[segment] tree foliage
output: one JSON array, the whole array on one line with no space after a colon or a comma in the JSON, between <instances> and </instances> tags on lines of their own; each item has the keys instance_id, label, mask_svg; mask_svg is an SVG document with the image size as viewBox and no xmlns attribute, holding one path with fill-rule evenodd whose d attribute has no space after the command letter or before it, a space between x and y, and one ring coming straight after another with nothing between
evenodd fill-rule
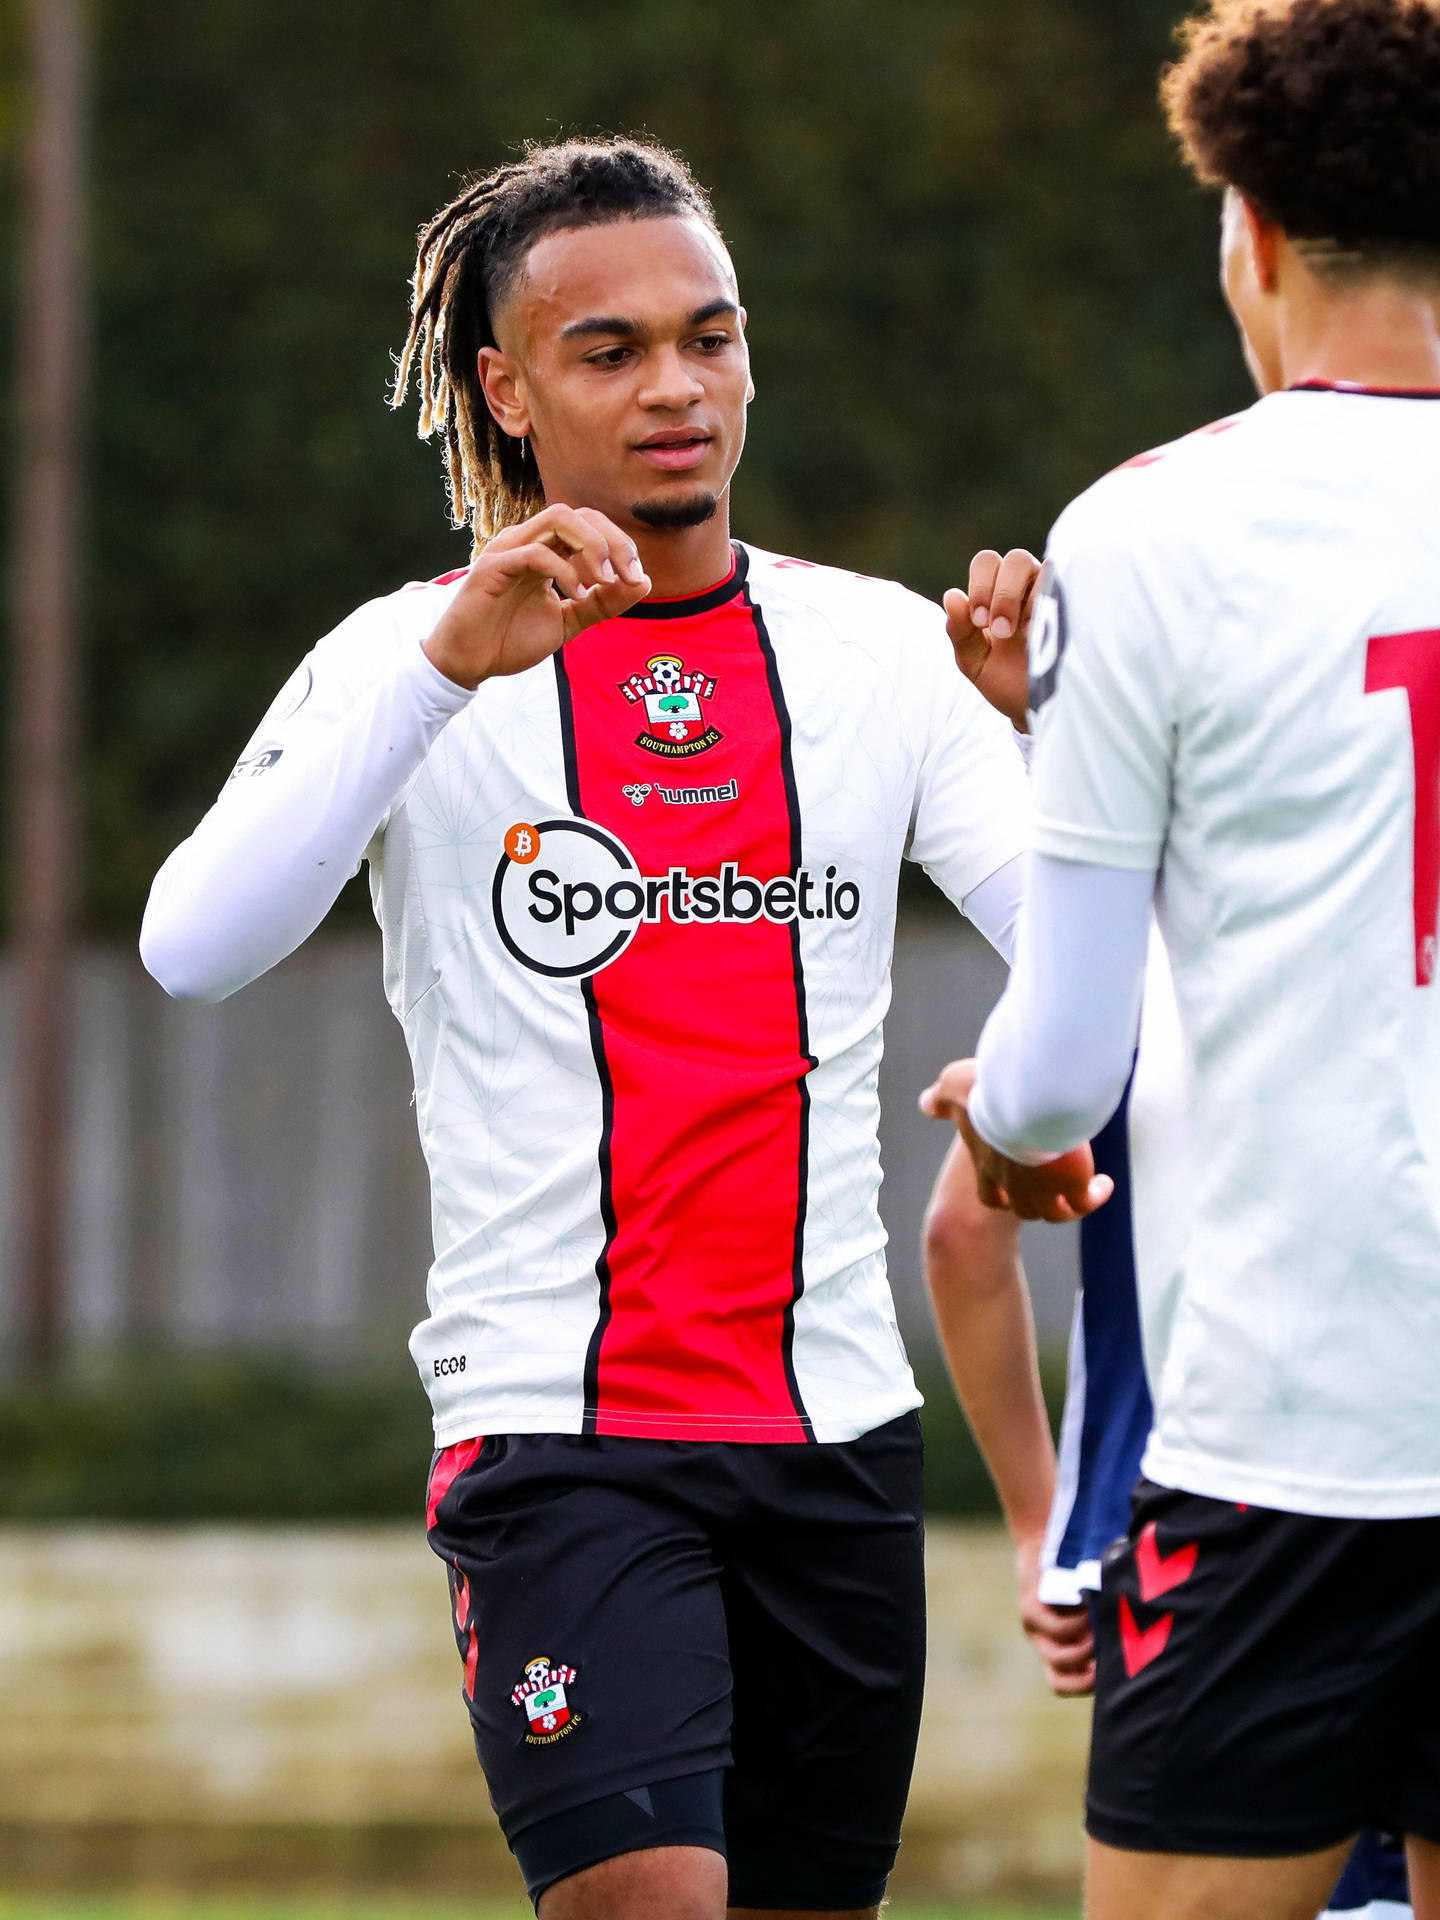
<instances>
[{"instance_id":1,"label":"tree foliage","mask_svg":"<svg viewBox=\"0 0 1440 1920\"><path fill-rule=\"evenodd\" d=\"M1180 175L1154 107L1154 79L1179 8L1169 0L795 0L784 8L758 0L544 0L540 6L481 8L455 0L217 0L179 9L108 0L100 12L94 158L95 396L87 652L88 912L93 927L132 930L154 865L206 804L269 696L307 646L361 600L465 559L463 538L446 531L438 458L383 406L416 229L467 172L490 165L527 136L640 128L682 148L715 195L749 308L759 394L737 497L737 531L762 543L942 590L979 544L1038 543L1064 501L1115 461L1245 401L1245 383L1214 286L1214 209Z\"/></svg>"}]
</instances>

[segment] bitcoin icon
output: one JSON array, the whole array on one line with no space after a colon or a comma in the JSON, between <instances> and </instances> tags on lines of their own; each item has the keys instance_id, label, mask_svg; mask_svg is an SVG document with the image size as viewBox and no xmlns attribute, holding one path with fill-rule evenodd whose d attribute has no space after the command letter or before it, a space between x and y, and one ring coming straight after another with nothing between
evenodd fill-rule
<instances>
[{"instance_id":1,"label":"bitcoin icon","mask_svg":"<svg viewBox=\"0 0 1440 1920\"><path fill-rule=\"evenodd\" d=\"M521 865L531 864L537 857L540 850L540 838L538 830L532 825L518 822L507 831L504 842L506 852L512 861Z\"/></svg>"}]
</instances>

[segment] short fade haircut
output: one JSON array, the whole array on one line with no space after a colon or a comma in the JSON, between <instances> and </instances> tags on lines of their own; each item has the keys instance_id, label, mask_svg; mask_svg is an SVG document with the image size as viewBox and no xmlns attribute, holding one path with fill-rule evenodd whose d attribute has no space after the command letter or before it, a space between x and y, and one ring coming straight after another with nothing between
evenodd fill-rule
<instances>
[{"instance_id":1,"label":"short fade haircut","mask_svg":"<svg viewBox=\"0 0 1440 1920\"><path fill-rule=\"evenodd\" d=\"M476 361L481 347L495 345L494 314L515 283L530 247L551 232L630 219L694 215L719 234L709 199L679 155L643 138L606 137L528 144L520 160L476 178L420 231L412 287L410 328L398 360L390 404L401 406L414 370L420 391L420 437L441 434L453 525L470 525L477 543L539 511L545 502L532 452L494 422L480 385Z\"/></svg>"},{"instance_id":2,"label":"short fade haircut","mask_svg":"<svg viewBox=\"0 0 1440 1920\"><path fill-rule=\"evenodd\" d=\"M1440 275L1440 0L1210 0L1208 7L1180 27L1181 56L1162 75L1161 92L1169 123L1193 172L1206 185L1233 187L1282 228L1316 270L1332 278L1384 271L1429 281Z\"/></svg>"}]
</instances>

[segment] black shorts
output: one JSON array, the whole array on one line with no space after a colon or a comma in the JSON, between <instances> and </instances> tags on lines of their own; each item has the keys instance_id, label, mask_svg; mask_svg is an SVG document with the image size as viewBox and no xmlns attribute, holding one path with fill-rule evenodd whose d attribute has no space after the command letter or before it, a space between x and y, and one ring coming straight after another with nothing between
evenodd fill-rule
<instances>
[{"instance_id":1,"label":"black shorts","mask_svg":"<svg viewBox=\"0 0 1440 1920\"><path fill-rule=\"evenodd\" d=\"M728 1855L732 1906L853 1909L876 1904L895 1856L918 1732L924 1669L922 1445L913 1413L851 1442L824 1445L693 1442L555 1435L490 1437L436 1500L453 1454L432 1481L431 1545L447 1564L468 1708L492 1803L535 1897L564 1873L643 1845L709 1844ZM650 1788L689 1780L694 1788L663 1795L671 1827L637 1839L635 1811ZM704 1838L707 1775L718 1811L723 1768L723 1816Z\"/></svg>"},{"instance_id":2,"label":"black shorts","mask_svg":"<svg viewBox=\"0 0 1440 1920\"><path fill-rule=\"evenodd\" d=\"M1398 1520L1331 1519L1246 1507L1139 1482L1129 1534L1105 1556L1096 1608L1097 1684L1087 1804L1087 1830L1098 1841L1125 1850L1271 1858L1322 1850L1368 1827L1384 1827L1440 1842L1440 1517Z\"/></svg>"}]
</instances>

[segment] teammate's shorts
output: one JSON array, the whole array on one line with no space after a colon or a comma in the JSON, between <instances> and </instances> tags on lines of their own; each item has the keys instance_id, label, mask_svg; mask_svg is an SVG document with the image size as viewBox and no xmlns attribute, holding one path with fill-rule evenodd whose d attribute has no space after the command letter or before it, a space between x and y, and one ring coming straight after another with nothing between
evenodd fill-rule
<instances>
[{"instance_id":1,"label":"teammate's shorts","mask_svg":"<svg viewBox=\"0 0 1440 1920\"><path fill-rule=\"evenodd\" d=\"M773 1908L862 1909L880 1901L897 1848L918 1731L924 1664L922 1453L918 1421L912 1413L851 1442L824 1445L691 1442L552 1435L494 1437L446 1450L431 1469L430 1543L447 1564L467 1702L490 1797L534 1899L565 1874L645 1846L709 1844L729 1857L730 1905ZM707 1777L726 1767L721 1813L707 1815Z\"/></svg>"},{"instance_id":2,"label":"teammate's shorts","mask_svg":"<svg viewBox=\"0 0 1440 1920\"><path fill-rule=\"evenodd\" d=\"M1136 1490L1130 1532L1105 1557L1096 1609L1097 1685L1087 1805L1087 1831L1102 1843L1127 1850L1271 1858L1321 1850L1373 1825L1440 1842L1440 1519L1333 1520L1242 1506L1157 1486L1142 1479Z\"/></svg>"},{"instance_id":3,"label":"teammate's shorts","mask_svg":"<svg viewBox=\"0 0 1440 1920\"><path fill-rule=\"evenodd\" d=\"M1321 1920L1328 1920L1331 1915L1366 1916L1366 1920L1380 1920L1380 1916L1392 1916L1394 1920L1413 1920L1403 1837L1368 1829L1361 1834Z\"/></svg>"}]
</instances>

